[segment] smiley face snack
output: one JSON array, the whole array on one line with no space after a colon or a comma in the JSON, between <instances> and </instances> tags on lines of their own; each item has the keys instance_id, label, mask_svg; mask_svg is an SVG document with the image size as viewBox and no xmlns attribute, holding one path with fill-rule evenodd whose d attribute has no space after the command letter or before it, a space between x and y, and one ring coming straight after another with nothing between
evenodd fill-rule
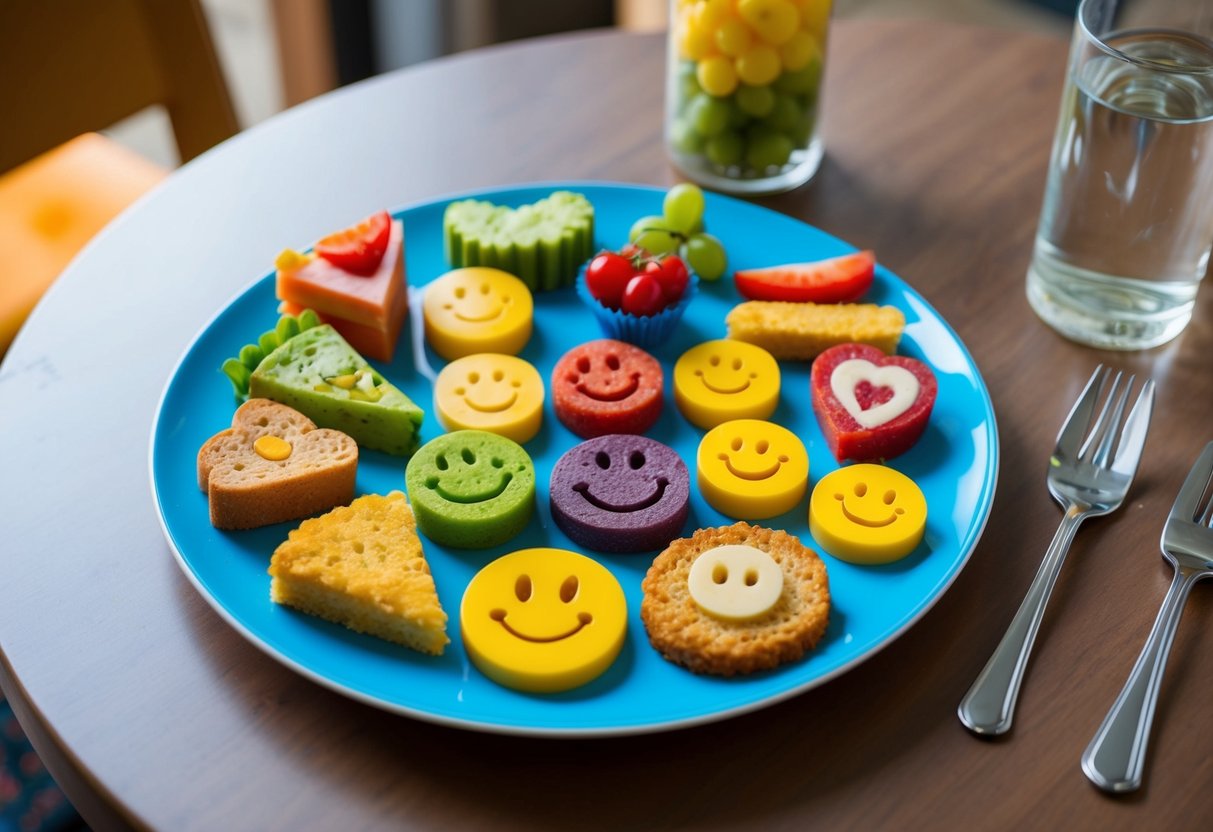
<instances>
[{"instance_id":1,"label":"smiley face snack","mask_svg":"<svg viewBox=\"0 0 1213 832\"><path fill-rule=\"evenodd\" d=\"M538 371L529 363L514 356L495 354L477 354L454 360L440 372L434 386L435 411L440 422L446 430L479 429L498 434L522 444L534 437L542 425L544 386Z\"/></svg>"},{"instance_id":2,"label":"smiley face snack","mask_svg":"<svg viewBox=\"0 0 1213 832\"><path fill-rule=\"evenodd\" d=\"M765 349L748 343L727 339L720 339L702 343L683 353L676 362L673 373L675 400L684 417L700 428L710 429L726 421L745 418L765 420L770 417L778 405L781 379L778 363Z\"/></svg>"},{"instance_id":3,"label":"smiley face snack","mask_svg":"<svg viewBox=\"0 0 1213 832\"><path fill-rule=\"evenodd\" d=\"M588 683L608 669L623 647L627 623L626 599L617 580L605 567L582 555L562 549L534 548L508 554L488 564L471 579L463 597L460 616L463 642L473 664L484 674L501 685L529 692L544 693L563 691Z\"/></svg>"},{"instance_id":4,"label":"smiley face snack","mask_svg":"<svg viewBox=\"0 0 1213 832\"><path fill-rule=\"evenodd\" d=\"M712 507L731 517L742 519L764 519L784 513L797 505L807 489L809 461L804 445L796 435L779 425L759 420L741 419L723 423L706 433L699 444L697 455L697 480L701 493Z\"/></svg>"},{"instance_id":5,"label":"smiley face snack","mask_svg":"<svg viewBox=\"0 0 1213 832\"><path fill-rule=\"evenodd\" d=\"M533 299L530 291L523 282L509 273L493 268L476 267L452 270L426 286L422 305L425 338L435 353L448 360L479 353L518 354L531 337L533 324Z\"/></svg>"},{"instance_id":6,"label":"smiley face snack","mask_svg":"<svg viewBox=\"0 0 1213 832\"><path fill-rule=\"evenodd\" d=\"M653 646L663 657L696 673L729 676L752 673L798 660L818 643L829 624L830 596L826 568L820 557L789 533L738 523L731 526L697 530L691 537L675 540L654 560L642 583L641 618Z\"/></svg>"},{"instance_id":7,"label":"smiley face snack","mask_svg":"<svg viewBox=\"0 0 1213 832\"><path fill-rule=\"evenodd\" d=\"M231 427L211 437L201 448L196 459L200 489L207 494L212 525L221 529L247 529L299 518L350 502L353 497L359 449L353 439L340 431L319 428L299 411L266 399L254 398L241 405L234 414Z\"/></svg>"},{"instance_id":8,"label":"smiley face snack","mask_svg":"<svg viewBox=\"0 0 1213 832\"><path fill-rule=\"evenodd\" d=\"M558 361L552 370L551 389L556 415L569 430L585 439L611 434L626 433L640 434L649 429L659 417L662 407L663 373L657 360L640 348L611 338L584 343L566 352Z\"/></svg>"},{"instance_id":9,"label":"smiley face snack","mask_svg":"<svg viewBox=\"0 0 1213 832\"><path fill-rule=\"evenodd\" d=\"M927 504L921 489L907 476L891 468L872 464L855 464L832 472L819 481L810 499L809 522L811 535L825 551L839 559L862 564L884 564L903 558L915 549L923 538L927 516Z\"/></svg>"},{"instance_id":10,"label":"smiley face snack","mask_svg":"<svg viewBox=\"0 0 1213 832\"><path fill-rule=\"evenodd\" d=\"M930 368L921 362L904 356L888 356L872 346L854 343L836 346L823 352L814 362L811 373L812 404L827 443L838 460L878 461L892 458L907 451L921 436L927 425L937 394L937 382Z\"/></svg>"},{"instance_id":11,"label":"smiley face snack","mask_svg":"<svg viewBox=\"0 0 1213 832\"><path fill-rule=\"evenodd\" d=\"M588 440L567 451L554 465L550 483L550 501L553 520L573 541L589 549L605 552L637 552L661 549L680 534L688 513L689 477L687 467L674 450L661 443L643 436L616 434Z\"/></svg>"},{"instance_id":12,"label":"smiley face snack","mask_svg":"<svg viewBox=\"0 0 1213 832\"><path fill-rule=\"evenodd\" d=\"M456 548L486 548L502 543L518 534L530 520L535 504L535 475L533 461L517 443L495 434L476 430L461 430L439 436L422 446L409 461L405 474L407 489L419 530L436 543Z\"/></svg>"}]
</instances>

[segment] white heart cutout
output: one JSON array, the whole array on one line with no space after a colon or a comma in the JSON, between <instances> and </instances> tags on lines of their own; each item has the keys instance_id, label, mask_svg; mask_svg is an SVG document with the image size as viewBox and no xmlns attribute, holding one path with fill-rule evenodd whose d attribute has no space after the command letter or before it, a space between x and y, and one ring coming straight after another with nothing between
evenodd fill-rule
<instances>
[{"instance_id":1,"label":"white heart cutout","mask_svg":"<svg viewBox=\"0 0 1213 832\"><path fill-rule=\"evenodd\" d=\"M831 391L847 411L862 427L870 429L886 424L906 412L918 398L921 383L908 369L894 365L878 366L864 359L848 359L835 367L830 379ZM874 387L885 387L894 390L890 400L865 410L859 405L855 392L856 387L865 380Z\"/></svg>"}]
</instances>

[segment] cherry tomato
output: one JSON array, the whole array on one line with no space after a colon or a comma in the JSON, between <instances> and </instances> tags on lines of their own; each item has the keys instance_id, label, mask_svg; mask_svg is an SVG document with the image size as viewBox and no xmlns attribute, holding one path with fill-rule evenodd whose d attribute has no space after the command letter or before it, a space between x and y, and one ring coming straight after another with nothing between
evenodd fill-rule
<instances>
[{"instance_id":1,"label":"cherry tomato","mask_svg":"<svg viewBox=\"0 0 1213 832\"><path fill-rule=\"evenodd\" d=\"M661 285L655 277L647 273L642 273L631 278L626 287L623 295L621 309L626 313L644 317L654 315L666 307L665 297Z\"/></svg>"},{"instance_id":2,"label":"cherry tomato","mask_svg":"<svg viewBox=\"0 0 1213 832\"><path fill-rule=\"evenodd\" d=\"M674 255L669 255L658 261L650 261L645 268L645 272L653 275L661 285L667 304L675 304L680 300L689 282L689 272L682 259Z\"/></svg>"},{"instance_id":3,"label":"cherry tomato","mask_svg":"<svg viewBox=\"0 0 1213 832\"><path fill-rule=\"evenodd\" d=\"M734 272L735 287L743 297L753 300L829 303L853 301L862 296L873 283L876 258L872 250L814 262L784 265Z\"/></svg>"},{"instance_id":4,"label":"cherry tomato","mask_svg":"<svg viewBox=\"0 0 1213 832\"><path fill-rule=\"evenodd\" d=\"M322 238L315 245L316 254L337 267L357 275L368 276L376 272L386 252L391 232L391 216L385 211L381 211L355 225Z\"/></svg>"},{"instance_id":5,"label":"cherry tomato","mask_svg":"<svg viewBox=\"0 0 1213 832\"><path fill-rule=\"evenodd\" d=\"M624 291L634 274L631 262L626 256L609 252L602 252L591 261L586 270L586 286L592 296L609 308L618 309L621 303Z\"/></svg>"}]
</instances>

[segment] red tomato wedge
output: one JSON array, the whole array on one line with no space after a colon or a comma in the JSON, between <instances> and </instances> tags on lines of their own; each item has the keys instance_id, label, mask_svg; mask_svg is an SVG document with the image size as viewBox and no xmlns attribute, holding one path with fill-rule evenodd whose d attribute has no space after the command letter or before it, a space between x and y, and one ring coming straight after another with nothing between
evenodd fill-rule
<instances>
[{"instance_id":1,"label":"red tomato wedge","mask_svg":"<svg viewBox=\"0 0 1213 832\"><path fill-rule=\"evenodd\" d=\"M776 266L735 272L734 279L736 287L742 296L752 300L828 303L850 302L860 298L873 283L876 258L872 250L814 262Z\"/></svg>"},{"instance_id":2,"label":"red tomato wedge","mask_svg":"<svg viewBox=\"0 0 1213 832\"><path fill-rule=\"evenodd\" d=\"M355 225L322 238L315 245L316 254L335 266L354 274L368 276L375 273L387 249L391 228L391 218L387 211L380 211Z\"/></svg>"}]
</instances>

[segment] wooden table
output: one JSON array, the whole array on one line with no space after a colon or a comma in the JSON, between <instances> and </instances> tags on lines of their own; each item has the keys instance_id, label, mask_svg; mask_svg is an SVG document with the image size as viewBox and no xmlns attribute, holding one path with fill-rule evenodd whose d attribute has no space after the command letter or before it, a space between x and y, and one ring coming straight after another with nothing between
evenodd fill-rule
<instances>
[{"instance_id":1,"label":"wooden table","mask_svg":"<svg viewBox=\"0 0 1213 832\"><path fill-rule=\"evenodd\" d=\"M100 237L55 286L9 354L0 373L1 680L40 752L92 825L167 829L580 828L1129 828L1211 828L1213 664L1200 636L1213 626L1213 587L1196 588L1181 626L1162 693L1144 790L1113 800L1089 786L1078 758L1125 678L1172 575L1156 549L1164 516L1192 459L1213 434L1207 411L1213 402L1213 294L1205 288L1192 327L1173 344L1142 354L1098 353L1064 341L1033 317L1023 290L1067 49L1065 42L1007 31L922 23L842 22L834 29L825 99L828 156L813 185L764 202L879 254L881 261L920 290L955 327L984 374L996 407L1003 454L997 496L985 535L955 585L915 627L866 663L816 690L742 718L673 733L599 741L519 739L441 728L354 703L271 661L219 618L181 574L161 534L148 488L148 433L163 383L193 333L287 243L314 238L377 206L402 204L462 189L525 181L589 178L672 184L660 137L663 45L658 37L600 33L511 45L431 63L327 96L239 136L181 170ZM1003 633L1060 518L1044 487L1045 458L1069 403L1100 360L1156 378L1157 411L1140 474L1124 510L1086 526L1074 546L1044 623L1010 738L992 743L969 736L954 715L959 700Z\"/></svg>"}]
</instances>

